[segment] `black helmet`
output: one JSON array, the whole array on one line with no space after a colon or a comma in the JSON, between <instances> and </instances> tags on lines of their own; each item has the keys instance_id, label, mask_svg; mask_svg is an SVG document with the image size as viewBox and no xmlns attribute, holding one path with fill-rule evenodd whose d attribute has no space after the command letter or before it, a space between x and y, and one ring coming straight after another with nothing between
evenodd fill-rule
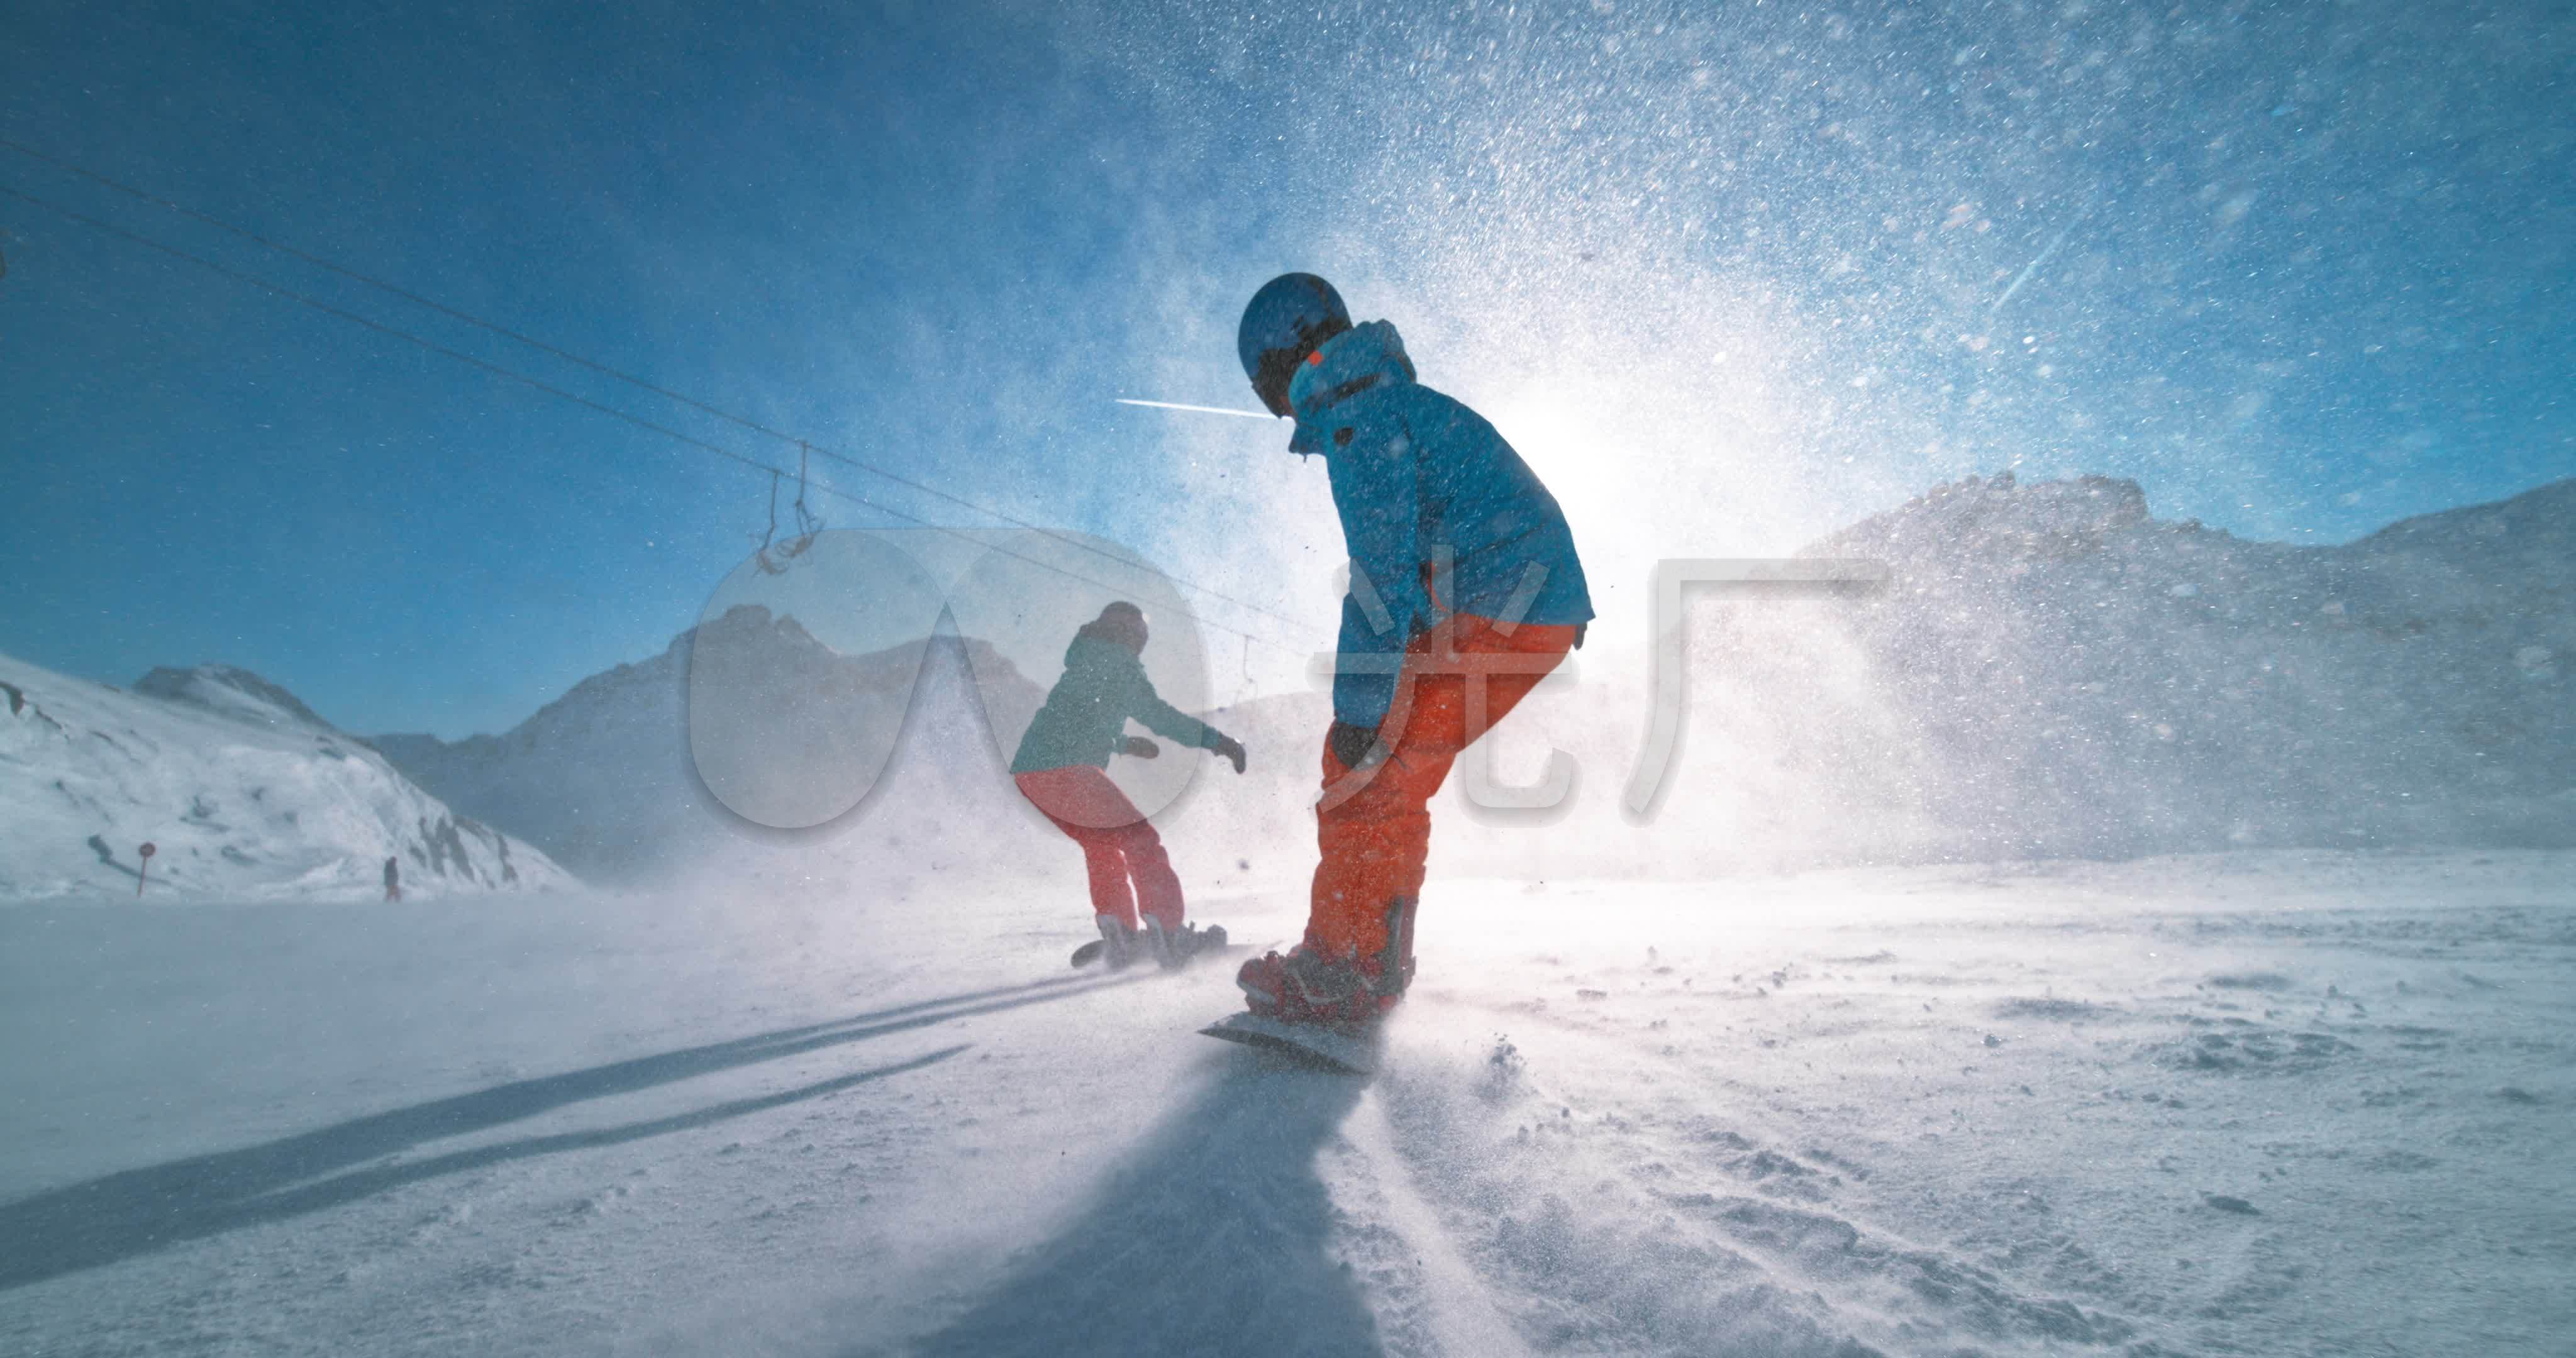
<instances>
[{"instance_id":1,"label":"black helmet","mask_svg":"<svg viewBox=\"0 0 2576 1358\"><path fill-rule=\"evenodd\" d=\"M1296 367L1325 342L1351 328L1349 313L1334 287L1321 277L1306 273L1287 273L1271 280L1258 290L1245 309L1238 330L1238 355L1257 396L1272 413L1284 417L1292 413L1287 392Z\"/></svg>"}]
</instances>

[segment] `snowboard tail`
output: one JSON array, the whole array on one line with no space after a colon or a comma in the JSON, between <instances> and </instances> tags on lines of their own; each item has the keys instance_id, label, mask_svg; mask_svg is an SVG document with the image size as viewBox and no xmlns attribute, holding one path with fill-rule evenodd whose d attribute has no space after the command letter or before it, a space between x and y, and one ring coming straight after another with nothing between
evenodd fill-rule
<instances>
[{"instance_id":1,"label":"snowboard tail","mask_svg":"<svg viewBox=\"0 0 2576 1358\"><path fill-rule=\"evenodd\" d=\"M1197 1031L1204 1035L1239 1044L1268 1050L1310 1066L1355 1075L1374 1075L1383 1045L1377 1026L1351 1027L1305 1023L1288 1023L1247 1012L1238 1012Z\"/></svg>"}]
</instances>

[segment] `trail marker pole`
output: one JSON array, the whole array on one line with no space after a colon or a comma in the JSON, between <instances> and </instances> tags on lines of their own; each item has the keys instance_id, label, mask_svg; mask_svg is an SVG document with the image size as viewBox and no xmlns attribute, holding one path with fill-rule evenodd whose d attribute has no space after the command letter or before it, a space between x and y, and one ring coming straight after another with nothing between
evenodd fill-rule
<instances>
[{"instance_id":1,"label":"trail marker pole","mask_svg":"<svg viewBox=\"0 0 2576 1358\"><path fill-rule=\"evenodd\" d=\"M137 897L141 898L148 874L149 861L157 851L154 843L146 842L139 846L140 866L138 872Z\"/></svg>"}]
</instances>

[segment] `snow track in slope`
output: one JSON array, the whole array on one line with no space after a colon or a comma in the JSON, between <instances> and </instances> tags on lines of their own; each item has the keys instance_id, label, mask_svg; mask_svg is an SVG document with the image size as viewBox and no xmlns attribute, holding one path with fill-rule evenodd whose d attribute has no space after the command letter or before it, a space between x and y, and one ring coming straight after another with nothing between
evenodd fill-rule
<instances>
[{"instance_id":1,"label":"snow track in slope","mask_svg":"<svg viewBox=\"0 0 2576 1358\"><path fill-rule=\"evenodd\" d=\"M1420 1041L1380 1083L1392 1145L1402 1146L1406 1171L1437 1201L1460 1264L1478 1277L1474 1295L1496 1297L1531 1352L1740 1353L1854 1357L1972 1343L1990 1353L2105 1347L2129 1338L2132 1326L2097 1309L2026 1292L1968 1259L1899 1239L1838 1200L1842 1175L1746 1130L1753 1120L1679 1110L1658 1099L1603 1090L1581 1072L1634 1074L1634 1051L1551 1029L1495 1043L1484 1067ZM1660 1074L1667 1086L1690 1079L1675 1067Z\"/></svg>"},{"instance_id":2,"label":"snow track in slope","mask_svg":"<svg viewBox=\"0 0 2576 1358\"><path fill-rule=\"evenodd\" d=\"M1374 1348L1375 1323L1352 1275L1326 1253L1336 1213L1312 1165L1361 1094L1349 1078L1217 1052L1206 1080L1099 1187L1088 1203L1041 1242L1024 1249L963 1313L903 1352L997 1358L1013 1355L1198 1353L1347 1354Z\"/></svg>"},{"instance_id":3,"label":"snow track in slope","mask_svg":"<svg viewBox=\"0 0 2576 1358\"><path fill-rule=\"evenodd\" d=\"M1388 1115L1385 1096L1374 1089L1360 1100L1344 1127L1344 1139L1326 1155L1327 1177L1343 1215L1337 1250L1367 1282L1389 1354L1449 1355L1453 1358L1521 1358L1529 1353L1503 1310L1434 1207L1419 1192Z\"/></svg>"}]
</instances>

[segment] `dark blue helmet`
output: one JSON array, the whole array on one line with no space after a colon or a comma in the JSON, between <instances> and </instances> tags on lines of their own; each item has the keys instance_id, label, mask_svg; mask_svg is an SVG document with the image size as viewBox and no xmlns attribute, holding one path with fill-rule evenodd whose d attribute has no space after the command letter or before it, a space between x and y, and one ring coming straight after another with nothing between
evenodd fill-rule
<instances>
[{"instance_id":1,"label":"dark blue helmet","mask_svg":"<svg viewBox=\"0 0 2576 1358\"><path fill-rule=\"evenodd\" d=\"M1287 393L1297 365L1329 339L1351 328L1349 313L1332 284L1314 274L1289 272L1271 280L1260 288L1245 308L1238 331L1238 355L1258 397L1273 414L1285 417L1292 413Z\"/></svg>"}]
</instances>

